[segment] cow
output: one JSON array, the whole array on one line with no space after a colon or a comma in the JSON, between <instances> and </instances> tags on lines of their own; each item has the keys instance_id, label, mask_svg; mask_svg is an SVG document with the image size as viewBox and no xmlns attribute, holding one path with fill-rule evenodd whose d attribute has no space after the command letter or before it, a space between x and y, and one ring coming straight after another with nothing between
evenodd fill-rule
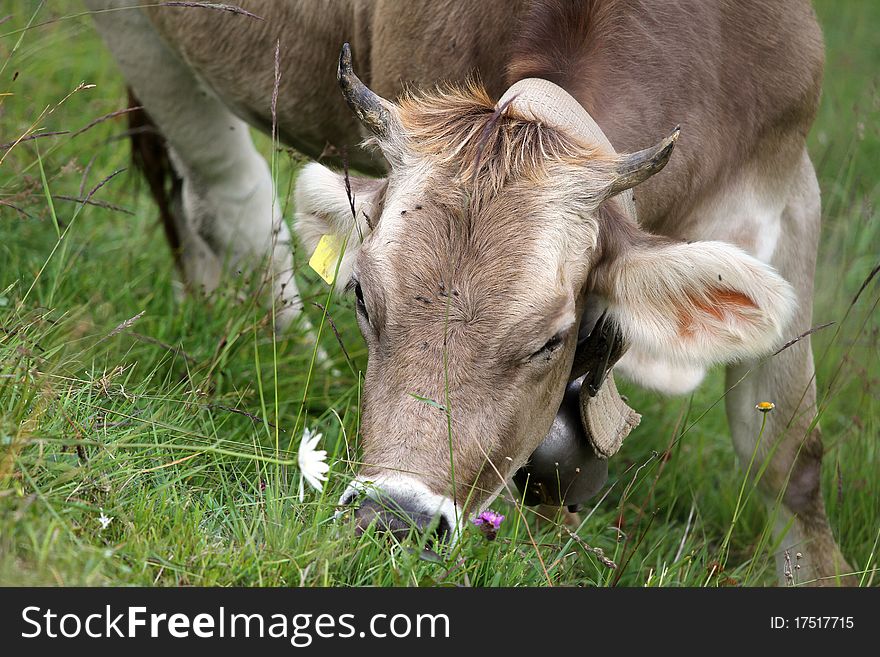
<instances>
[{"instance_id":1,"label":"cow","mask_svg":"<svg viewBox=\"0 0 880 657\"><path fill-rule=\"evenodd\" d=\"M237 6L139 6L135 0L86 0L99 30L134 93L164 136L177 184L172 202L164 201L184 276L193 287L217 288L230 266L265 271L283 325L303 309L292 273L291 235L280 212L268 166L253 145L247 126L276 131L281 141L322 162L305 165L295 183L296 232L308 254L327 239L339 261L334 284L355 294L358 322L369 351L360 423L364 465L339 502L351 506L360 529L375 521L392 531L404 521L454 539L462 523L499 494L583 393L585 381L619 402L608 369L650 389L682 395L696 388L711 365L726 364L726 405L735 451L768 500L778 541L777 568L782 579L788 555L800 553L801 579L837 583L850 570L830 532L820 488L821 445L810 337L780 347L809 329L820 214L819 186L804 141L818 108L824 62L823 40L812 9L805 0L621 0L343 1L249 0ZM597 334L608 342L602 367L577 367L581 347ZM612 419L617 441L636 423L625 407ZM762 416L755 404L773 401L776 410ZM338 170L343 163L365 175Z\"/></svg>"}]
</instances>

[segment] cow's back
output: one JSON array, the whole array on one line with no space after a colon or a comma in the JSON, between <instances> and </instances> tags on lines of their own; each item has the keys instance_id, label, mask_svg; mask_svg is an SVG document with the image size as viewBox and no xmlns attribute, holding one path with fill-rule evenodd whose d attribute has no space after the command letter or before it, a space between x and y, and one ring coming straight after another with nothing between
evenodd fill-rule
<instances>
[{"instance_id":1,"label":"cow's back","mask_svg":"<svg viewBox=\"0 0 880 657\"><path fill-rule=\"evenodd\" d=\"M765 149L790 150L794 162L817 109L823 63L822 36L807 0L739 0L730 3L701 0L595 0L576 3L565 0L484 1L479 3L336 0L332 2L247 0L238 4L265 19L261 21L220 11L160 7L149 10L155 26L207 84L241 116L264 128L270 125L275 43L280 42L280 78L277 119L282 139L311 156L332 155L357 143L363 134L340 96L334 76L341 41L351 41L358 71L377 93L393 99L408 85L427 85L442 80L460 80L476 72L494 96L520 77L543 77L559 83L584 104L620 151L637 150L655 142L678 123L683 135L667 170L638 189L637 200L642 222L664 232L675 233L674 223L687 214L713 186ZM382 164L357 150L350 157L356 166L378 169Z\"/></svg>"},{"instance_id":2,"label":"cow's back","mask_svg":"<svg viewBox=\"0 0 880 657\"><path fill-rule=\"evenodd\" d=\"M744 165L754 168L757 175L772 176L777 172L758 169L798 168L805 136L815 116L819 100L824 59L823 39L811 6L806 0L738 0L734 2L712 2L705 0L599 0L574 4L563 0L539 0L526 15L511 59L510 80L532 76L548 78L566 88L588 109L619 151L634 151L651 144L679 123L683 132L667 170L638 188L636 195L641 222L669 234L677 234L676 224L729 177L739 175ZM771 167L765 154L773 153Z\"/></svg>"},{"instance_id":3,"label":"cow's back","mask_svg":"<svg viewBox=\"0 0 880 657\"><path fill-rule=\"evenodd\" d=\"M478 4L448 0L402 2L390 0L242 0L236 5L264 19L260 20L223 11L155 6L146 9L151 21L169 45L190 65L197 75L241 117L266 130L272 125L271 100L275 83L275 46L279 43L280 73L276 119L282 139L310 156L338 156L345 146L355 166L379 172L384 163L355 147L365 135L342 98L336 82L336 68L342 42L351 42L357 70L367 84L390 99L399 95L407 84L424 85L446 80L462 80L471 75L479 75L495 95L502 93L510 38L515 34L522 2L487 0Z\"/></svg>"}]
</instances>

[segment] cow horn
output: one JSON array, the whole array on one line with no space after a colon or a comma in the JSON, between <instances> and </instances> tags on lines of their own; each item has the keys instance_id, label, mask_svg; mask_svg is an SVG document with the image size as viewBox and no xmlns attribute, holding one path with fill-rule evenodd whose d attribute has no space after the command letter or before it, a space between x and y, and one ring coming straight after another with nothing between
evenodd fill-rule
<instances>
[{"instance_id":1,"label":"cow horn","mask_svg":"<svg viewBox=\"0 0 880 657\"><path fill-rule=\"evenodd\" d=\"M617 176L611 185L608 195L610 197L636 186L661 170L667 163L680 133L680 126L676 126L670 135L654 146L637 152L621 156L616 167Z\"/></svg>"},{"instance_id":2,"label":"cow horn","mask_svg":"<svg viewBox=\"0 0 880 657\"><path fill-rule=\"evenodd\" d=\"M360 122L374 134L381 139L389 136L393 119L387 102L368 88L357 76L353 70L351 48L348 42L343 44L338 63L337 79L346 101L358 118Z\"/></svg>"}]
</instances>

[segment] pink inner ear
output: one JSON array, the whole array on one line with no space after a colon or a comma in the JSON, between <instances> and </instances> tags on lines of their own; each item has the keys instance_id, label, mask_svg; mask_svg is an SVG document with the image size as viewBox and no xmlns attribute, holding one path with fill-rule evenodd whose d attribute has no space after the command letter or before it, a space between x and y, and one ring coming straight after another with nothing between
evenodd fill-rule
<instances>
[{"instance_id":1,"label":"pink inner ear","mask_svg":"<svg viewBox=\"0 0 880 657\"><path fill-rule=\"evenodd\" d=\"M683 337L691 337L700 329L705 327L706 321L705 315L723 323L727 317L743 319L750 311L759 309L757 304L748 296L738 291L727 288L712 287L708 289L705 294L698 297L691 294L687 295L688 304L683 305L678 307L678 327L679 335Z\"/></svg>"}]
</instances>

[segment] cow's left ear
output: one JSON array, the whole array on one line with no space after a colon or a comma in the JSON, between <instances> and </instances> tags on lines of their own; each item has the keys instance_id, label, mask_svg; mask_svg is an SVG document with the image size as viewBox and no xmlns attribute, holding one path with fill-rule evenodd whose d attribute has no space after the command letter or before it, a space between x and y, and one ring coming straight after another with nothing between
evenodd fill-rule
<instances>
[{"instance_id":1,"label":"cow's left ear","mask_svg":"<svg viewBox=\"0 0 880 657\"><path fill-rule=\"evenodd\" d=\"M773 268L727 243L710 241L682 243L648 235L631 226L615 236L615 243L594 267L595 290L609 301L609 313L619 325L626 340L640 352L657 359L692 367L729 362L765 355L778 346L796 303L793 289Z\"/></svg>"},{"instance_id":2,"label":"cow's left ear","mask_svg":"<svg viewBox=\"0 0 880 657\"><path fill-rule=\"evenodd\" d=\"M340 290L348 283L357 253L363 239L371 232L373 223L378 220L387 180L349 175L349 182L354 205L353 213L344 175L333 171L317 163L309 163L297 176L294 195L296 212L295 230L309 257L314 253L322 237L329 235L335 237L338 244L346 243L335 281Z\"/></svg>"}]
</instances>

